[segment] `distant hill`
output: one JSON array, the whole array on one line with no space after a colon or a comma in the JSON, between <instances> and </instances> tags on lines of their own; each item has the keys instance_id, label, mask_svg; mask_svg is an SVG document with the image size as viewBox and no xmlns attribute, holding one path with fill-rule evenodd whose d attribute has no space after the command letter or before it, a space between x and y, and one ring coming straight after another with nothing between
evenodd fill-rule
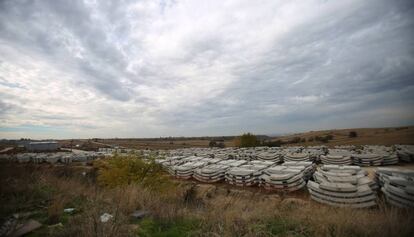
<instances>
[{"instance_id":1,"label":"distant hill","mask_svg":"<svg viewBox=\"0 0 414 237\"><path fill-rule=\"evenodd\" d=\"M414 144L414 126L406 126L404 127L374 128L361 128L343 129L339 129L316 131L311 131L302 133L298 133L284 136L271 137L273 141L279 140L286 141L291 141L300 138L301 142L289 145L321 145L321 144L330 146L341 145L383 145L406 144ZM329 135L333 138L326 143L320 141L316 141L315 137L323 138ZM350 132L355 132L357 137L350 137Z\"/></svg>"}]
</instances>

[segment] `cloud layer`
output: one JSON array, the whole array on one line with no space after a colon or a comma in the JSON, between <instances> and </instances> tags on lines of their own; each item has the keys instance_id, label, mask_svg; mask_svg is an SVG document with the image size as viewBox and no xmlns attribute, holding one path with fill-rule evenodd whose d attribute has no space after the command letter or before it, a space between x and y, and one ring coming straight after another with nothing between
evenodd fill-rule
<instances>
[{"instance_id":1,"label":"cloud layer","mask_svg":"<svg viewBox=\"0 0 414 237\"><path fill-rule=\"evenodd\" d=\"M235 135L246 131L268 134L330 128L391 126L412 124L414 116L414 5L412 1L367 0L331 1L314 0L306 1L121 1L5 0L0 2L0 137L10 138L29 137L39 138L96 137L141 137L213 135Z\"/></svg>"}]
</instances>

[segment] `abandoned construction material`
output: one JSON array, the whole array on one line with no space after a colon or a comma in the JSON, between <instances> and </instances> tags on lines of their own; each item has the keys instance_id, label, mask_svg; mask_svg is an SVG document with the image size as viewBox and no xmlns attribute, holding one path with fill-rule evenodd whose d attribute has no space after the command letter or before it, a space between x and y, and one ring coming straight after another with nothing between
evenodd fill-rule
<instances>
[{"instance_id":1,"label":"abandoned construction material","mask_svg":"<svg viewBox=\"0 0 414 237\"><path fill-rule=\"evenodd\" d=\"M414 146L404 145L391 146L393 147L377 146L338 146L334 148L320 147L264 147L242 148L190 148L171 150L144 150L104 148L97 152L74 150L63 150L59 152L0 154L0 159L22 163L32 163L69 164L76 161L86 165L95 159L110 157L116 155L120 157L136 154L147 162L153 161L161 166L173 177L180 179L192 179L205 183L213 183L222 182L241 187L256 186L272 192L292 192L303 189L308 189L311 199L317 202L334 206L359 208L376 206L377 200L377 192L382 192L387 202L397 207L414 208L414 171L407 171L395 168L377 167L375 175L375 180L369 177L367 169L362 166L379 166L395 164L401 161L411 160L413 156Z\"/></svg>"},{"instance_id":2,"label":"abandoned construction material","mask_svg":"<svg viewBox=\"0 0 414 237\"><path fill-rule=\"evenodd\" d=\"M324 165L314 173L315 182L310 180L307 185L309 191L312 199L318 202L334 206L344 207L359 208L371 207L376 205L376 196L371 186L369 185L375 186L367 176L366 178L367 173L358 166L348 166Z\"/></svg>"},{"instance_id":3,"label":"abandoned construction material","mask_svg":"<svg viewBox=\"0 0 414 237\"><path fill-rule=\"evenodd\" d=\"M376 177L379 184L382 187L381 190L384 194L386 198L387 202L393 205L404 208L414 208L414 171L399 170L394 168L378 168L376 171Z\"/></svg>"}]
</instances>

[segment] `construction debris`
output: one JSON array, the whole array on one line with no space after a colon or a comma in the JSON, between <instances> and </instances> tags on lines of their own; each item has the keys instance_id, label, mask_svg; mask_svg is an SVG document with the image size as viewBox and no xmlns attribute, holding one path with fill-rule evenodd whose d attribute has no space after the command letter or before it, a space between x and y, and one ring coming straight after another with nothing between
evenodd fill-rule
<instances>
[{"instance_id":1,"label":"construction debris","mask_svg":"<svg viewBox=\"0 0 414 237\"><path fill-rule=\"evenodd\" d=\"M107 213L105 213L100 216L100 220L102 223L106 223L107 222L113 218L113 216Z\"/></svg>"}]
</instances>

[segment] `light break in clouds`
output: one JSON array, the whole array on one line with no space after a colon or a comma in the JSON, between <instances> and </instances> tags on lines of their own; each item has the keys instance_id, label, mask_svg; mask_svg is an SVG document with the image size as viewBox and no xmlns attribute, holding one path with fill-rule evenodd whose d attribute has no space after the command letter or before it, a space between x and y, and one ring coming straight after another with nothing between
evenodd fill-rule
<instances>
[{"instance_id":1,"label":"light break in clouds","mask_svg":"<svg viewBox=\"0 0 414 237\"><path fill-rule=\"evenodd\" d=\"M166 1L36 0L0 0L0 138L135 137L218 135L235 135L248 131L261 134L267 134L330 128L392 126L413 124L414 118L414 1L384 0L358 0L234 1Z\"/></svg>"}]
</instances>

